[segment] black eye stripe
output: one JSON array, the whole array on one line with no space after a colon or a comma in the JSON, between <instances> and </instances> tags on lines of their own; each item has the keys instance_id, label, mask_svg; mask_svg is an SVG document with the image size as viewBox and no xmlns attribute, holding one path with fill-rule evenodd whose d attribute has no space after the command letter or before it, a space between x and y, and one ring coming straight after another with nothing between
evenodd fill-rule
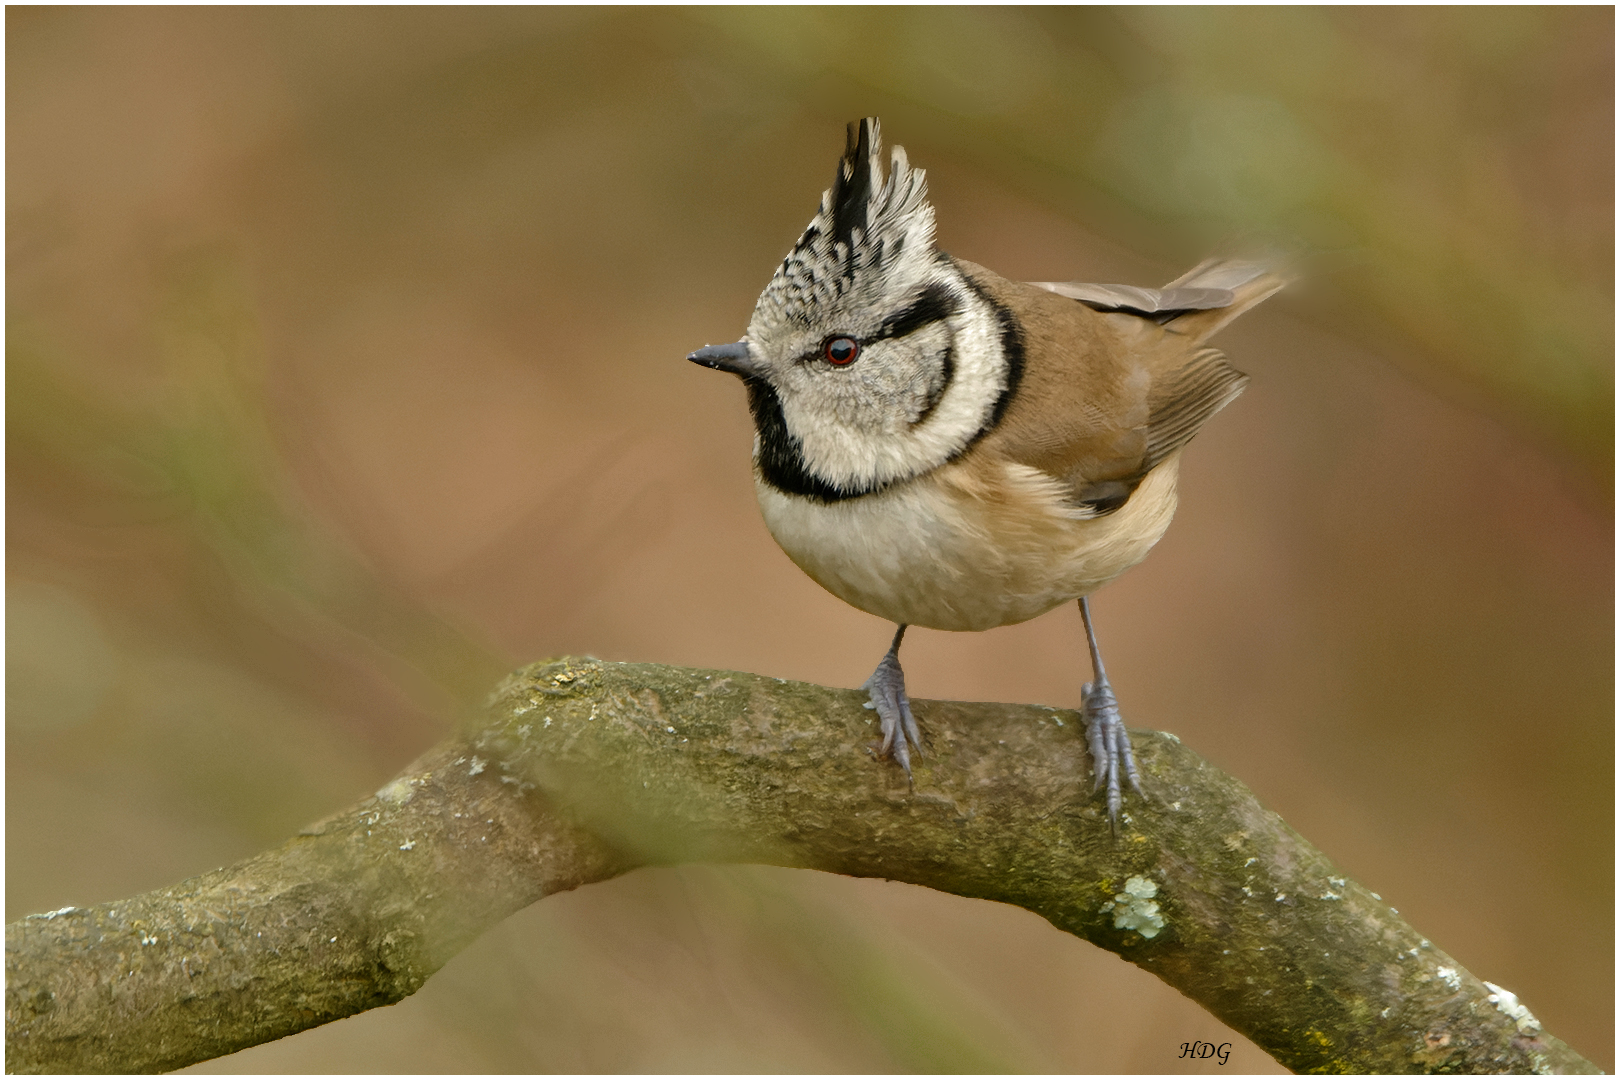
<instances>
[{"instance_id":1,"label":"black eye stripe","mask_svg":"<svg viewBox=\"0 0 1620 1080\"><path fill-rule=\"evenodd\" d=\"M926 287L916 300L884 321L876 332L863 338L850 334L838 334L833 336L849 336L863 346L872 342L903 338L960 313L963 306L961 299L945 284L936 282ZM824 343L796 358L799 363L823 360Z\"/></svg>"},{"instance_id":2,"label":"black eye stripe","mask_svg":"<svg viewBox=\"0 0 1620 1080\"><path fill-rule=\"evenodd\" d=\"M961 301L946 284L935 282L926 287L920 296L903 310L889 317L869 340L881 340L905 337L936 322L942 321L958 313L961 309Z\"/></svg>"}]
</instances>

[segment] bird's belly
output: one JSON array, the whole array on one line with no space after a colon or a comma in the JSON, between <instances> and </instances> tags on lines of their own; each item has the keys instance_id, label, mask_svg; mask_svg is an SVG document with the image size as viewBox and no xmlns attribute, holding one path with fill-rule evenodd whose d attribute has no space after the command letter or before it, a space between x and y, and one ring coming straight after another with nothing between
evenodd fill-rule
<instances>
[{"instance_id":1,"label":"bird's belly","mask_svg":"<svg viewBox=\"0 0 1620 1080\"><path fill-rule=\"evenodd\" d=\"M1057 481L1017 464L998 466L995 474L944 467L924 477L873 495L828 504L787 494L756 480L756 492L767 527L788 556L815 581L851 605L894 622L958 631L980 630L1023 621L1103 586L1143 558L1166 530L1175 508L1176 458L1170 458L1148 475L1124 507L1105 517L1076 521Z\"/></svg>"}]
</instances>

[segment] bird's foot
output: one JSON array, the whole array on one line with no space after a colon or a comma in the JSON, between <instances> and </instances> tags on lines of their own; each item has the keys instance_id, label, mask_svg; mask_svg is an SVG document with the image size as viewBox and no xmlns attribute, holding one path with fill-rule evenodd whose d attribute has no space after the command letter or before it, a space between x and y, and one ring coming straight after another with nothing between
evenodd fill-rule
<instances>
[{"instance_id":1,"label":"bird's foot","mask_svg":"<svg viewBox=\"0 0 1620 1080\"><path fill-rule=\"evenodd\" d=\"M922 748L917 725L912 713L896 648L892 648L861 688L868 691L870 700L864 707L876 711L880 720L882 739L879 755L893 758L905 771L909 781L911 776L909 747Z\"/></svg>"},{"instance_id":2,"label":"bird's foot","mask_svg":"<svg viewBox=\"0 0 1620 1080\"><path fill-rule=\"evenodd\" d=\"M1112 827L1116 829L1122 801L1121 773L1139 795L1143 794L1129 738L1112 688L1105 680L1097 684L1085 683L1082 689L1082 714L1086 724L1086 737L1093 763L1095 776L1093 794L1106 787L1108 816Z\"/></svg>"}]
</instances>

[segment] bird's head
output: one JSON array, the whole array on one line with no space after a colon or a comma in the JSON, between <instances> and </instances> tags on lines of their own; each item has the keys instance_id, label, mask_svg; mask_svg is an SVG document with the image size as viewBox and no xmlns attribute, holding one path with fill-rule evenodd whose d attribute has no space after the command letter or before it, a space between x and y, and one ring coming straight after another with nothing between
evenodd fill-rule
<instances>
[{"instance_id":1,"label":"bird's head","mask_svg":"<svg viewBox=\"0 0 1620 1080\"><path fill-rule=\"evenodd\" d=\"M850 125L845 152L819 210L760 295L743 342L697 350L689 359L745 378L756 423L756 460L764 480L792 493L830 500L868 493L938 466L967 446L985 424L1007 380L1000 354L1001 321L992 305L934 243L934 210L927 200L925 173L910 166L903 148L894 147L885 179L879 123L872 117Z\"/></svg>"}]
</instances>

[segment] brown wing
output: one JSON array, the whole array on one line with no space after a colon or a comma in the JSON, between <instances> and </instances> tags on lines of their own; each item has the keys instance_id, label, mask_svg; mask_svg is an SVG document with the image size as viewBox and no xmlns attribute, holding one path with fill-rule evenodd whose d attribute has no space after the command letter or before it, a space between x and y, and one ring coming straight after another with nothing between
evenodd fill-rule
<instances>
[{"instance_id":1,"label":"brown wing","mask_svg":"<svg viewBox=\"0 0 1620 1080\"><path fill-rule=\"evenodd\" d=\"M1249 382L1248 377L1231 366L1220 351L1206 347L1198 350L1180 367L1164 373L1155 379L1149 393L1146 450L1143 475L1190 441L1208 419L1240 394Z\"/></svg>"},{"instance_id":2,"label":"brown wing","mask_svg":"<svg viewBox=\"0 0 1620 1080\"><path fill-rule=\"evenodd\" d=\"M1074 303L1070 291L1010 282L970 264L961 264L992 297L1016 314L1024 335L1025 362L1021 384L1001 423L986 439L986 449L1059 478L1070 488L1077 509L1096 517L1121 507L1148 472L1186 444L1215 412L1240 394L1248 378L1230 366L1219 351L1199 345L1206 333L1181 331L1180 320L1224 312L1248 297L1229 289L1205 289L1195 281L1186 292L1225 292L1224 308L1174 308L1166 326L1143 310L1149 302L1187 304L1187 298L1164 299L1177 290L1138 290L1158 296L1135 298L1143 306L1099 311L1100 304Z\"/></svg>"},{"instance_id":3,"label":"brown wing","mask_svg":"<svg viewBox=\"0 0 1620 1080\"><path fill-rule=\"evenodd\" d=\"M1097 517L1122 507L1148 473L1191 440L1209 418L1243 392L1249 378L1231 366L1217 349L1203 348L1193 353L1181 366L1160 372L1151 379L1146 394L1146 424L1101 442L1116 451L1131 450L1129 456L1118 452L1104 456L1085 452L1085 439L1068 449L1074 458L1064 472L1055 472L1070 485L1076 505Z\"/></svg>"}]
</instances>

